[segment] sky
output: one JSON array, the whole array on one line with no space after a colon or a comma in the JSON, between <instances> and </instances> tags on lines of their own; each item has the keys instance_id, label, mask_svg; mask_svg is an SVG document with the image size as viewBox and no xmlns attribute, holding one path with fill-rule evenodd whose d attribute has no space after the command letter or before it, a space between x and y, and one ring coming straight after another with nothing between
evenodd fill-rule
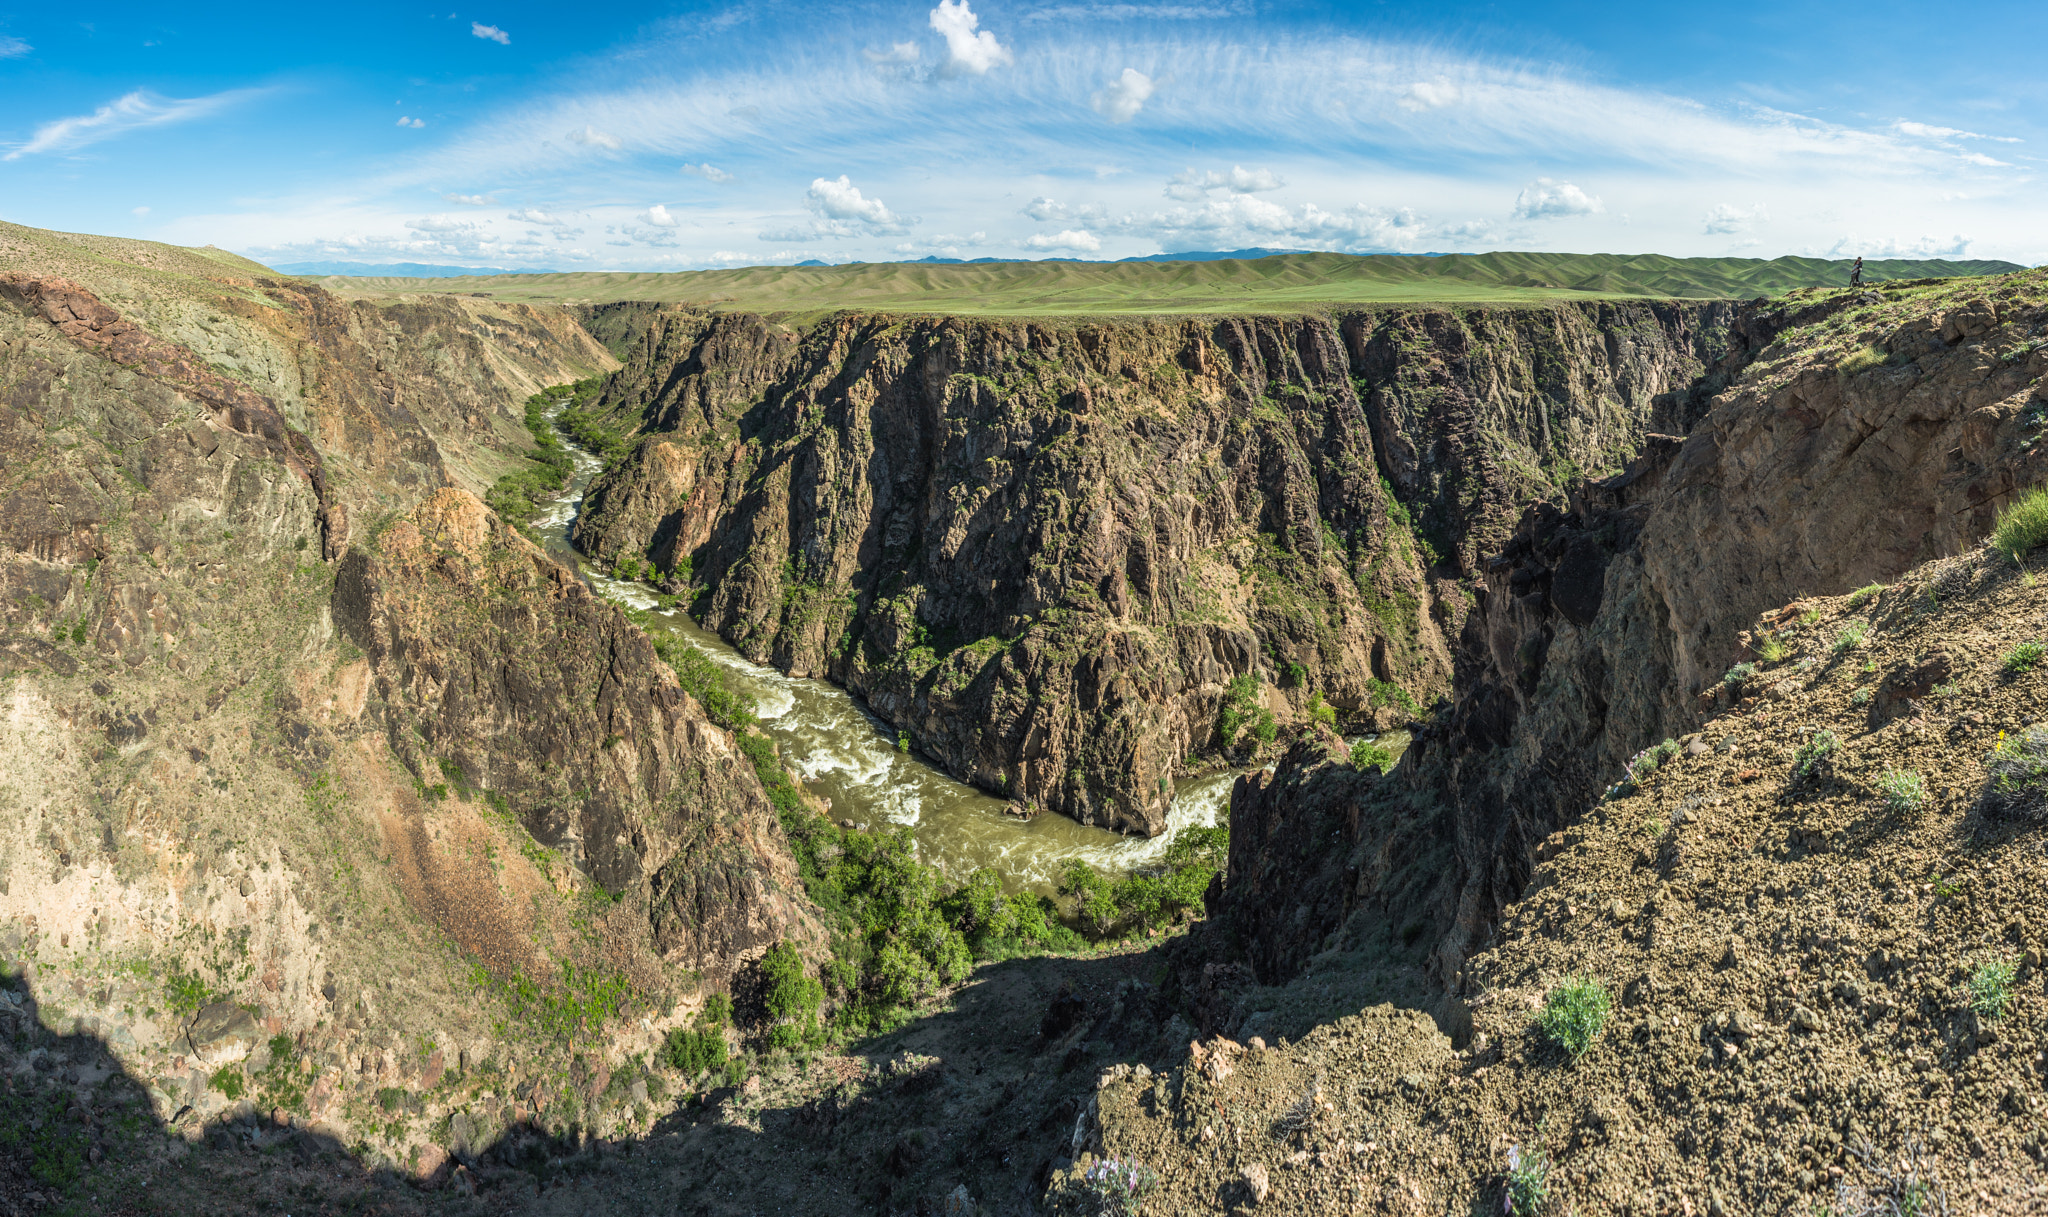
<instances>
[{"instance_id":1,"label":"sky","mask_svg":"<svg viewBox=\"0 0 2048 1217\"><path fill-rule=\"evenodd\" d=\"M913 0L904 4L394 5L5 7L0 0L0 219L41 227L221 246L272 264L341 260L567 270L647 270L948 257L1101 258L1251 247L1397 253L1520 250L1720 256L1937 257L2048 261L2048 74L2040 70L2048 4L1987 2L1955 21L1923 3L1622 4L1260 3L1255 0Z\"/></svg>"}]
</instances>

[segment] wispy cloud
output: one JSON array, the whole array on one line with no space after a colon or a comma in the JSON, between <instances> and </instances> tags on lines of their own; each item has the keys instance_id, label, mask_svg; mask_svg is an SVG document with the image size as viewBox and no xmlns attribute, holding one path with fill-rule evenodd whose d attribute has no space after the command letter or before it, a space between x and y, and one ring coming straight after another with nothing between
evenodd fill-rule
<instances>
[{"instance_id":1,"label":"wispy cloud","mask_svg":"<svg viewBox=\"0 0 2048 1217\"><path fill-rule=\"evenodd\" d=\"M573 143L584 146L599 147L609 150L616 151L622 149L623 141L618 137L586 124L582 127L568 131L564 138Z\"/></svg>"},{"instance_id":2,"label":"wispy cloud","mask_svg":"<svg viewBox=\"0 0 2048 1217\"><path fill-rule=\"evenodd\" d=\"M1192 169L1186 169L1169 180L1164 193L1169 197L1187 201L1197 200L1214 193L1248 194L1278 190L1287 184L1276 174L1266 167L1247 171L1241 166L1234 166L1227 172L1211 171L1199 174Z\"/></svg>"},{"instance_id":3,"label":"wispy cloud","mask_svg":"<svg viewBox=\"0 0 2048 1217\"><path fill-rule=\"evenodd\" d=\"M733 174L708 163L684 163L679 171L687 175L698 176L714 183L731 182L734 178Z\"/></svg>"},{"instance_id":4,"label":"wispy cloud","mask_svg":"<svg viewBox=\"0 0 2048 1217\"><path fill-rule=\"evenodd\" d=\"M138 129L177 123L209 116L258 95L262 90L230 90L200 98L184 99L166 98L145 90L134 91L98 108L92 114L58 119L38 127L27 142L7 152L0 160L14 160L27 155L73 151Z\"/></svg>"},{"instance_id":5,"label":"wispy cloud","mask_svg":"<svg viewBox=\"0 0 2048 1217\"><path fill-rule=\"evenodd\" d=\"M0 35L0 59L15 58L25 56L33 50L32 46L24 40L14 36Z\"/></svg>"},{"instance_id":6,"label":"wispy cloud","mask_svg":"<svg viewBox=\"0 0 2048 1217\"><path fill-rule=\"evenodd\" d=\"M1968 139L2010 143L2025 142L2019 138L1983 134L1955 128L1931 125L1909 120L1899 120L1893 124L1893 129L1903 134L1919 138L1942 140Z\"/></svg>"},{"instance_id":7,"label":"wispy cloud","mask_svg":"<svg viewBox=\"0 0 2048 1217\"><path fill-rule=\"evenodd\" d=\"M447 193L442 196L445 201L470 206L487 206L497 202L492 196L471 194Z\"/></svg>"},{"instance_id":8,"label":"wispy cloud","mask_svg":"<svg viewBox=\"0 0 2048 1217\"><path fill-rule=\"evenodd\" d=\"M401 116L397 119L396 126L403 128L410 128L414 129L423 128L427 125L424 120L414 117Z\"/></svg>"},{"instance_id":9,"label":"wispy cloud","mask_svg":"<svg viewBox=\"0 0 2048 1217\"><path fill-rule=\"evenodd\" d=\"M510 45L510 34L498 27L477 22L471 22L471 33L475 37L503 45Z\"/></svg>"},{"instance_id":10,"label":"wispy cloud","mask_svg":"<svg viewBox=\"0 0 2048 1217\"><path fill-rule=\"evenodd\" d=\"M1703 233L1710 235L1740 234L1750 232L1754 226L1768 221L1767 209L1761 202L1745 209L1724 203L1717 205L1708 211L1704 218Z\"/></svg>"}]
</instances>

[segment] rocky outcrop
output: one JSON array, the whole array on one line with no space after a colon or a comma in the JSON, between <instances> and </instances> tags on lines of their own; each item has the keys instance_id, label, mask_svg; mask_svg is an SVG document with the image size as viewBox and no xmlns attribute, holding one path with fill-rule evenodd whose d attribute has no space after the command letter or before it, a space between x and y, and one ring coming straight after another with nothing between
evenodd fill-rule
<instances>
[{"instance_id":1,"label":"rocky outcrop","mask_svg":"<svg viewBox=\"0 0 2048 1217\"><path fill-rule=\"evenodd\" d=\"M646 556L712 627L754 659L838 680L963 780L1122 831L1157 832L1185 758L1229 748L1242 736L1220 713L1233 678L1255 676L1263 708L1289 721L1317 694L1356 727L1391 724L1448 687L1448 644L1468 602L1452 583L1473 545L1509 520L1507 505L1560 470L1618 462L1657 394L1685 381L1715 340L1714 308L1395 311L1344 316L1081 324L835 317L802 333L759 317L662 311L606 390L604 409L646 438L592 488L576 543L602 562Z\"/></svg>"},{"instance_id":2,"label":"rocky outcrop","mask_svg":"<svg viewBox=\"0 0 2048 1217\"><path fill-rule=\"evenodd\" d=\"M1580 818L1641 748L1684 733L1736 690L1720 679L1729 666L1758 658L1764 612L1809 594L1838 593L1975 545L2012 491L2048 478L2027 414L2047 367L2048 290L2036 273L1989 283L1911 284L1883 293L1811 295L1745 306L1730 329L1730 351L1689 391L1665 398L1672 418L1699 418L1685 437L1650 435L1626 472L1574 488L1568 506L1532 505L1487 568L1459 642L1456 701L1424 729L1392 781L1352 794L1345 775L1284 767L1274 781L1304 793L1270 815L1300 815L1299 834L1381 816L1387 834L1451 843L1450 879L1442 890L1411 900L1402 915L1428 913L1441 934L1433 966L1442 982L1454 985L1469 951L1489 936L1528 882L1542 841ZM1301 943L1316 943L1363 904L1357 895L1288 931ZM1381 837L1349 837L1354 859L1366 850L1404 851Z\"/></svg>"},{"instance_id":3,"label":"rocky outcrop","mask_svg":"<svg viewBox=\"0 0 2048 1217\"><path fill-rule=\"evenodd\" d=\"M635 625L465 492L445 488L342 563L333 598L337 625L367 655L372 678L368 712L383 723L389 745L426 787L474 789L570 864L642 909L663 955L684 967L724 978L746 957L784 938L812 936L796 868L759 780L727 732L709 722Z\"/></svg>"}]
</instances>

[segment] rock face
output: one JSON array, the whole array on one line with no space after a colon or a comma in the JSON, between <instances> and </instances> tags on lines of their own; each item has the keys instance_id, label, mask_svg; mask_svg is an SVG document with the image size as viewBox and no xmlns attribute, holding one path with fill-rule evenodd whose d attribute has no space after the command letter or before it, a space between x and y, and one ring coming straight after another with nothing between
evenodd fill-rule
<instances>
[{"instance_id":1,"label":"rock face","mask_svg":"<svg viewBox=\"0 0 2048 1217\"><path fill-rule=\"evenodd\" d=\"M644 557L694 596L693 613L752 658L839 681L961 779L1118 830L1157 833L1185 758L1242 744L1218 730L1230 681L1251 674L1260 682L1257 706L1290 721L1318 694L1354 726L1390 725L1449 687L1449 645L1467 600L1448 580L1471 567L1473 547L1512 523L1508 505L1558 470L1618 464L1659 394L1688 379L1717 340L1714 307L1363 313L1350 316L1081 324L836 317L801 333L757 317L661 311L606 391L604 408L646 438L592 488L576 543L602 562Z\"/></svg>"},{"instance_id":2,"label":"rock face","mask_svg":"<svg viewBox=\"0 0 2048 1217\"><path fill-rule=\"evenodd\" d=\"M1651 435L1625 473L1574 487L1568 506L1532 505L1486 571L1458 647L1456 702L1424 729L1392 781L1354 793L1349 768L1304 755L1272 779L1295 796L1260 816L1301 816L1293 836L1336 835L1350 844L1354 860L1449 839L1455 857L1443 888L1405 894L1401 916L1429 914L1441 932L1433 968L1447 985L1528 882L1541 842L1579 819L1640 749L1683 733L1731 695L1720 677L1734 663L1757 659L1762 633L1790 623L1757 618L1804 595L1839 593L1976 544L2013 490L2048 478L2048 467L2023 417L2048 363L2039 335L2048 321L2048 289L2035 274L1854 295L1809 296L1745 306L1731 327L1729 352L1695 387L1664 399L1669 418L1698 417L1684 437ZM1321 905L1297 892L1277 898L1323 910L1286 931L1303 944L1314 943L1375 897L1371 881ZM1307 948L1267 945L1277 959Z\"/></svg>"},{"instance_id":3,"label":"rock face","mask_svg":"<svg viewBox=\"0 0 2048 1217\"><path fill-rule=\"evenodd\" d=\"M810 932L795 865L753 767L675 682L643 633L465 491L443 489L341 564L334 595L335 623L370 661L369 714L382 722L390 746L425 787L454 783L509 811L537 840L610 891L628 893L644 910L662 955L697 971L723 976L746 954Z\"/></svg>"}]
</instances>

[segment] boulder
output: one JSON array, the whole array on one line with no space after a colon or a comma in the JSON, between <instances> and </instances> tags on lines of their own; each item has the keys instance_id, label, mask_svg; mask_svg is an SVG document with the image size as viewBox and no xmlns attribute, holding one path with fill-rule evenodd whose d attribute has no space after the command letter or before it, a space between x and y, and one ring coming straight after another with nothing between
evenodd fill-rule
<instances>
[{"instance_id":1,"label":"boulder","mask_svg":"<svg viewBox=\"0 0 2048 1217\"><path fill-rule=\"evenodd\" d=\"M247 1010L227 1002L216 1002L201 1008L187 1032L187 1040L197 1062L209 1071L249 1057L262 1039L261 1027Z\"/></svg>"}]
</instances>

